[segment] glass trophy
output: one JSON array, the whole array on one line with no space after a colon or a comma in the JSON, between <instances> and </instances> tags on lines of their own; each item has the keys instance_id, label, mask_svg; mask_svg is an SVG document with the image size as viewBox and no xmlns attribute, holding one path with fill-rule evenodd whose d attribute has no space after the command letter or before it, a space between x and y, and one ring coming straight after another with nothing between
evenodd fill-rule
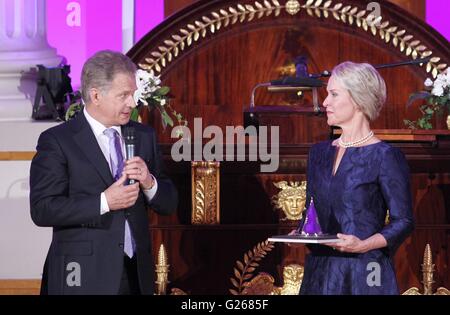
<instances>
[{"instance_id":1,"label":"glass trophy","mask_svg":"<svg viewBox=\"0 0 450 315\"><path fill-rule=\"evenodd\" d=\"M313 198L311 198L310 204L307 210L306 209L305 219L302 225L297 229L296 233L288 235L284 235L272 236L268 240L272 242L302 243L324 243L339 242L340 240L336 235L323 233L319 222L316 210L314 204Z\"/></svg>"}]
</instances>

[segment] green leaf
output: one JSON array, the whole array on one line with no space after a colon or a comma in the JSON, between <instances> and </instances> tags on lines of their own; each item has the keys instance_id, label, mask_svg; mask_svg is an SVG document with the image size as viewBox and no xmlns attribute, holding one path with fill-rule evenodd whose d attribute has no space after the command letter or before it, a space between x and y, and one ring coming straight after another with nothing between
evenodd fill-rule
<instances>
[{"instance_id":1,"label":"green leaf","mask_svg":"<svg viewBox=\"0 0 450 315\"><path fill-rule=\"evenodd\" d=\"M139 111L136 106L132 111L130 117L131 120L134 121L138 121L139 117Z\"/></svg>"},{"instance_id":2,"label":"green leaf","mask_svg":"<svg viewBox=\"0 0 450 315\"><path fill-rule=\"evenodd\" d=\"M158 95L163 96L167 95L170 92L170 88L166 86L162 86L161 88L154 92Z\"/></svg>"},{"instance_id":3,"label":"green leaf","mask_svg":"<svg viewBox=\"0 0 450 315\"><path fill-rule=\"evenodd\" d=\"M426 114L432 115L434 113L433 109L429 108L426 108L425 111Z\"/></svg>"},{"instance_id":4,"label":"green leaf","mask_svg":"<svg viewBox=\"0 0 450 315\"><path fill-rule=\"evenodd\" d=\"M161 115L163 122L164 129L167 125L173 127L174 123L172 119L165 110L163 110L161 111Z\"/></svg>"}]
</instances>

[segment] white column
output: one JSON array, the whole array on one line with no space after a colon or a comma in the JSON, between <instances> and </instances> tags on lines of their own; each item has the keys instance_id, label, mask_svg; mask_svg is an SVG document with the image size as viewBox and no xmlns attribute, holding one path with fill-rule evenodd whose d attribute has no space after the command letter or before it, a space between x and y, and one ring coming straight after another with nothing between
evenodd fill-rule
<instances>
[{"instance_id":1,"label":"white column","mask_svg":"<svg viewBox=\"0 0 450 315\"><path fill-rule=\"evenodd\" d=\"M48 45L46 34L46 0L0 0L0 121L30 121L36 86L36 64L42 64L48 67L58 66L62 58L56 55L56 50Z\"/></svg>"},{"instance_id":2,"label":"white column","mask_svg":"<svg viewBox=\"0 0 450 315\"><path fill-rule=\"evenodd\" d=\"M135 42L135 0L122 0L122 52L127 53L133 46Z\"/></svg>"}]
</instances>

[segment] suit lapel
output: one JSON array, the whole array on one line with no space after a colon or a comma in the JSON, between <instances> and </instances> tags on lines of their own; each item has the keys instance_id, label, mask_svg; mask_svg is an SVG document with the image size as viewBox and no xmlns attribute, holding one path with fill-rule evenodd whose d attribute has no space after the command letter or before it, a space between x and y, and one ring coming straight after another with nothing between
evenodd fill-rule
<instances>
[{"instance_id":1,"label":"suit lapel","mask_svg":"<svg viewBox=\"0 0 450 315\"><path fill-rule=\"evenodd\" d=\"M74 120L74 129L75 133L74 136L74 140L78 145L80 150L85 154L87 158L93 165L103 180L108 186L112 184L114 180L111 173L110 168L101 150L93 132L88 123L82 111Z\"/></svg>"}]
</instances>

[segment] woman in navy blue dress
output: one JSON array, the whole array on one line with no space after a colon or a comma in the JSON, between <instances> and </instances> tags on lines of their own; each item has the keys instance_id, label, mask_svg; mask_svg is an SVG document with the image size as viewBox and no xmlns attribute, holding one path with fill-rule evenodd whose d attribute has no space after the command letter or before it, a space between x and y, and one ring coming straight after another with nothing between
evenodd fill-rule
<instances>
[{"instance_id":1,"label":"woman in navy blue dress","mask_svg":"<svg viewBox=\"0 0 450 315\"><path fill-rule=\"evenodd\" d=\"M370 124L378 115L386 99L386 88L384 80L371 65L345 62L334 68L327 87L328 95L323 104L326 109L328 125L342 127L342 134L339 139L324 142L314 145L309 152L307 175L307 205L313 197L319 222L323 232L338 235L340 242L321 245L309 245L310 253L306 258L304 276L299 294L399 294L394 268L393 255L398 247L412 231L414 227L408 165L404 156L400 150L385 143L376 138L370 128ZM385 217L389 208L389 223L385 225Z\"/></svg>"}]
</instances>

